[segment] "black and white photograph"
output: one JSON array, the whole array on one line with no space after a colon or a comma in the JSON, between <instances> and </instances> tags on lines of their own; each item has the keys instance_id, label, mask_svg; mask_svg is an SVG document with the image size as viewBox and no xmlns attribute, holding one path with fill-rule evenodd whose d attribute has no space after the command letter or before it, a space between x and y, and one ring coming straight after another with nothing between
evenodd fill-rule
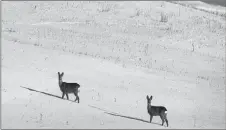
<instances>
[{"instance_id":1,"label":"black and white photograph","mask_svg":"<svg viewBox=\"0 0 226 130\"><path fill-rule=\"evenodd\" d=\"M226 0L188 1L19 1L3 0L1 4L1 129L226 129L225 98L225 66L226 24Z\"/></svg>"}]
</instances>

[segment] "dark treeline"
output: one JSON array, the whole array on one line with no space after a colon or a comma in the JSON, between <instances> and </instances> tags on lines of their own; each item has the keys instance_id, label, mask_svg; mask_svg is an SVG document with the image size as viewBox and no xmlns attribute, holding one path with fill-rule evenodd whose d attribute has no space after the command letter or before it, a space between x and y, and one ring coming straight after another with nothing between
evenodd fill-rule
<instances>
[{"instance_id":1,"label":"dark treeline","mask_svg":"<svg viewBox=\"0 0 226 130\"><path fill-rule=\"evenodd\" d=\"M226 0L205 0L201 1L203 2L214 5L218 5L226 7Z\"/></svg>"}]
</instances>

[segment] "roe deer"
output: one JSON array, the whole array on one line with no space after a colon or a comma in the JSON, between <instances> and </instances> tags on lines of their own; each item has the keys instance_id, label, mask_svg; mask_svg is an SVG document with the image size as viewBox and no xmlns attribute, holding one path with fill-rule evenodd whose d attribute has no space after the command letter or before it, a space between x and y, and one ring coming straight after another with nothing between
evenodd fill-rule
<instances>
[{"instance_id":1,"label":"roe deer","mask_svg":"<svg viewBox=\"0 0 226 130\"><path fill-rule=\"evenodd\" d=\"M70 93L74 93L74 95L76 96L75 103L78 99L78 104L79 102L79 98L78 94L79 90L77 89L81 86L77 83L70 83L64 82L63 83L62 78L64 74L64 73L63 71L60 75L60 72L58 72L59 84L60 89L62 92L62 100L64 97L66 93L67 99L68 101L69 99L68 94Z\"/></svg>"},{"instance_id":2,"label":"roe deer","mask_svg":"<svg viewBox=\"0 0 226 130\"><path fill-rule=\"evenodd\" d=\"M147 96L147 109L150 116L150 123L152 120L153 116L160 116L160 117L162 121L162 127L164 123L165 120L168 128L167 112L167 109L163 106L153 106L151 105L151 101L153 97L151 95L150 99L148 95Z\"/></svg>"}]
</instances>

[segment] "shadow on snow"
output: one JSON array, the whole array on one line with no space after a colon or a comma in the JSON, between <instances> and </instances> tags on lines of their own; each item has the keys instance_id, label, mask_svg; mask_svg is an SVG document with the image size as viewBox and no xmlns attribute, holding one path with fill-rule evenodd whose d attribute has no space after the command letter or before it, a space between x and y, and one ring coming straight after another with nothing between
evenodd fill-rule
<instances>
[{"instance_id":1,"label":"shadow on snow","mask_svg":"<svg viewBox=\"0 0 226 130\"><path fill-rule=\"evenodd\" d=\"M65 99L62 99L62 97L52 94L46 92L40 91L33 89L21 86L20 87L30 90L31 91L32 91L44 94L50 96L58 98L63 100L67 100ZM74 102L75 101L69 100L68 101Z\"/></svg>"},{"instance_id":2,"label":"shadow on snow","mask_svg":"<svg viewBox=\"0 0 226 130\"><path fill-rule=\"evenodd\" d=\"M107 110L101 109L103 108L95 107L97 106L88 105L89 107L94 108L99 110L104 111L104 113L112 116L116 116L128 119L135 120L143 122L148 123L150 122L149 121L134 117L127 116L116 113L115 112L111 112ZM67 99L62 99L62 97L52 94L46 92L40 91L33 89L21 86L20 87L30 90L31 91L32 91L36 92L50 96L64 100L65 100ZM157 123L151 122L153 124L162 125ZM67 100L73 102L75 101L69 100Z\"/></svg>"}]
</instances>

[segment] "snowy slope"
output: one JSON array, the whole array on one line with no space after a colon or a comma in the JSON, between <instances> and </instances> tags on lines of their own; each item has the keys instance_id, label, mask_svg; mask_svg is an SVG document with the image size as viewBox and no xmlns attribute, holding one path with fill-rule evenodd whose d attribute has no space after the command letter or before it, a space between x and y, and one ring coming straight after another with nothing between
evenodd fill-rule
<instances>
[{"instance_id":1,"label":"snowy slope","mask_svg":"<svg viewBox=\"0 0 226 130\"><path fill-rule=\"evenodd\" d=\"M3 12L2 21L2 40L1 44L2 76L1 88L2 100L2 128L27 128L31 129L48 128L85 128L89 129L110 128L126 128L157 129L168 128L160 125L161 121L159 117L154 117L153 122L149 124L149 116L147 112L147 106L146 95L153 95L153 105L164 105L168 110L169 128L225 128L225 21L222 17L166 2L122 2L118 3L110 2L37 2L10 2L4 1L2 7ZM62 100L58 82L57 72L65 72L63 80L67 82L76 82L80 84L80 104L74 102L74 95L69 95L70 101ZM162 14L169 16L167 22L161 22ZM193 52L192 43L196 44ZM189 13L190 15L183 15Z\"/></svg>"}]
</instances>

